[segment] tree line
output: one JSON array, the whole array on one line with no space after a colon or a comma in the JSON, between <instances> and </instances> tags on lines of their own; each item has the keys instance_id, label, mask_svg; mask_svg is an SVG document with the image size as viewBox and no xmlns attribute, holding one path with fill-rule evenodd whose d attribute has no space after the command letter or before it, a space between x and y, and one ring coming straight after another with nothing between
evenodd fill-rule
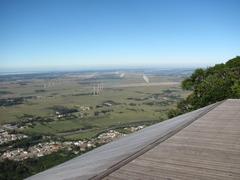
<instances>
[{"instance_id":1,"label":"tree line","mask_svg":"<svg viewBox=\"0 0 240 180\"><path fill-rule=\"evenodd\" d=\"M189 112L219 101L231 98L240 98L240 55L230 60L225 63L220 64L216 64L215 66L204 69L200 68L196 69L193 74L182 82L182 88L185 90L189 90L193 92L182 100L178 102L176 109L171 109L168 113L169 118L188 112Z\"/></svg>"}]
</instances>

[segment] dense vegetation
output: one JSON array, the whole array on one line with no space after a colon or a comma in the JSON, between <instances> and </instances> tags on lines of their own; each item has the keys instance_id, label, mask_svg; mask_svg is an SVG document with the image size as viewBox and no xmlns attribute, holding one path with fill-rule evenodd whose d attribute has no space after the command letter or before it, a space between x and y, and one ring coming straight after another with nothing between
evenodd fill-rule
<instances>
[{"instance_id":1,"label":"dense vegetation","mask_svg":"<svg viewBox=\"0 0 240 180\"><path fill-rule=\"evenodd\" d=\"M76 156L76 155L70 152L66 151L61 151L59 152L54 153L38 158L29 159L22 161L18 162L16 161L6 160L3 162L0 161L0 167L1 171L0 175L0 179L5 180L20 180L44 170L56 165L64 162Z\"/></svg>"},{"instance_id":2,"label":"dense vegetation","mask_svg":"<svg viewBox=\"0 0 240 180\"><path fill-rule=\"evenodd\" d=\"M34 96L28 96L24 97L18 97L10 98L0 99L0 106L12 106L22 104L27 100L37 98Z\"/></svg>"},{"instance_id":3,"label":"dense vegetation","mask_svg":"<svg viewBox=\"0 0 240 180\"><path fill-rule=\"evenodd\" d=\"M70 114L71 113L78 112L78 110L77 109L64 107L64 106L57 105L52 107L51 108L51 109L59 113L60 114Z\"/></svg>"},{"instance_id":4,"label":"dense vegetation","mask_svg":"<svg viewBox=\"0 0 240 180\"><path fill-rule=\"evenodd\" d=\"M176 109L171 109L168 114L170 118L171 117L191 111L222 100L230 98L240 98L240 55L235 58L230 60L224 64L218 64L212 67L205 69L196 69L194 73L190 77L186 79L182 82L182 88L185 90L191 90L192 92L187 98L179 102Z\"/></svg>"},{"instance_id":5,"label":"dense vegetation","mask_svg":"<svg viewBox=\"0 0 240 180\"><path fill-rule=\"evenodd\" d=\"M0 99L0 106L11 106L21 104L24 102L24 98L22 97L18 97L14 98L10 98L4 99Z\"/></svg>"},{"instance_id":6,"label":"dense vegetation","mask_svg":"<svg viewBox=\"0 0 240 180\"><path fill-rule=\"evenodd\" d=\"M0 90L0 95L12 94L12 92L3 90Z\"/></svg>"}]
</instances>

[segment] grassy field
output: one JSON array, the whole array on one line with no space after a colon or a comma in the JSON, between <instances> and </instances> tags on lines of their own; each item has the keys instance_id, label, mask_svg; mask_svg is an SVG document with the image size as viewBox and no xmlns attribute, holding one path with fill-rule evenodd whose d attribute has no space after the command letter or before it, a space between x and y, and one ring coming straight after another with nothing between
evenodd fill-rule
<instances>
[{"instance_id":1,"label":"grassy field","mask_svg":"<svg viewBox=\"0 0 240 180\"><path fill-rule=\"evenodd\" d=\"M119 73L104 73L64 74L56 76L50 75L42 77L38 77L14 79L10 81L1 81L0 87L1 99L20 97L30 97L21 104L9 106L0 106L0 124L3 125L7 123L17 123L22 120L24 114L43 117L48 117L54 120L50 122L43 122L39 121L18 130L28 134L43 134L56 136L60 136L66 139L81 139L93 137L100 133L110 129L134 125L147 125L167 119L166 111L170 108L174 106L177 100L186 96L188 92L182 91L180 87L180 83L183 77L178 75L156 75L152 74L148 75L150 83L146 83L143 79L141 73L136 73L130 72L125 74L121 79ZM56 113L53 109L54 106L62 106L66 108L73 108L78 111L71 113L71 117L67 117L57 118ZM99 95L92 95L93 87L96 83L101 83L104 87ZM104 105L104 101L113 103L109 106ZM83 110L82 107L90 107L90 110Z\"/></svg>"}]
</instances>

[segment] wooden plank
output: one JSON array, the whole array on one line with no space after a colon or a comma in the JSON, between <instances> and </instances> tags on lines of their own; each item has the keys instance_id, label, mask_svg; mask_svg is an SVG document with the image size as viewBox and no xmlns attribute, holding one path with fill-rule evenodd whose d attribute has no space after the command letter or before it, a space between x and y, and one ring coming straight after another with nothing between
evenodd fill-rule
<instances>
[{"instance_id":1,"label":"wooden plank","mask_svg":"<svg viewBox=\"0 0 240 180\"><path fill-rule=\"evenodd\" d=\"M228 100L223 103L176 134L168 139L142 155L138 157L119 169L109 175L104 179L217 179L221 180L232 179L240 179L240 100Z\"/></svg>"}]
</instances>

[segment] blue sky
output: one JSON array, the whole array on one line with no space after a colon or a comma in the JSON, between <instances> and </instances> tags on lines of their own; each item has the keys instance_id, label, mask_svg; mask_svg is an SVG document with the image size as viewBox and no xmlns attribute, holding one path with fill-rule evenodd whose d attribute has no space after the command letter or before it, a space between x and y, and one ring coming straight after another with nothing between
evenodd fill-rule
<instances>
[{"instance_id":1,"label":"blue sky","mask_svg":"<svg viewBox=\"0 0 240 180\"><path fill-rule=\"evenodd\" d=\"M0 0L0 61L1 65L0 70L23 69L61 69L103 66L133 66L137 65L142 66L173 66L177 67L184 66L205 66L223 62L240 54L240 0L203 0L199 1L189 0L20 0Z\"/></svg>"}]
</instances>

